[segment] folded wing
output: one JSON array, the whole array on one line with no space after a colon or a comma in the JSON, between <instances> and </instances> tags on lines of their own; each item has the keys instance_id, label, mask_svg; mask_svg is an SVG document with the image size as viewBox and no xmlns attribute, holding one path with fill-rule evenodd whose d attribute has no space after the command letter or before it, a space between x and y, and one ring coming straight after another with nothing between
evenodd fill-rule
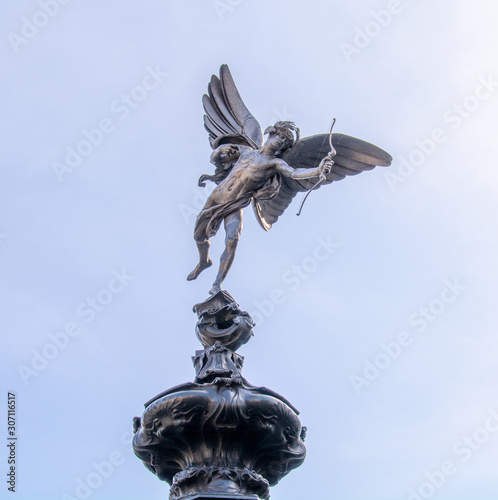
<instances>
[{"instance_id":1,"label":"folded wing","mask_svg":"<svg viewBox=\"0 0 498 500\"><path fill-rule=\"evenodd\" d=\"M261 147L263 138L261 128L258 122L245 105L240 96L227 65L221 65L220 70L220 77L213 75L208 86L208 94L203 95L203 106L205 111L204 120L205 127L209 134L209 141L214 150L220 143L231 143L246 144L255 148Z\"/></svg>"}]
</instances>

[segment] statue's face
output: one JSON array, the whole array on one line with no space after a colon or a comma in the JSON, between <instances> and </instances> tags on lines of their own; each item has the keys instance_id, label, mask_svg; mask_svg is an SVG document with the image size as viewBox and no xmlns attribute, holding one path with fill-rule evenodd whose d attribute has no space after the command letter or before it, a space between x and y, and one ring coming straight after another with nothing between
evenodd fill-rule
<instances>
[{"instance_id":1,"label":"statue's face","mask_svg":"<svg viewBox=\"0 0 498 500\"><path fill-rule=\"evenodd\" d=\"M276 152L281 150L283 149L287 149L287 144L288 140L286 136L282 134L276 133L271 135L270 135L266 141L265 146L270 147L272 151Z\"/></svg>"}]
</instances>

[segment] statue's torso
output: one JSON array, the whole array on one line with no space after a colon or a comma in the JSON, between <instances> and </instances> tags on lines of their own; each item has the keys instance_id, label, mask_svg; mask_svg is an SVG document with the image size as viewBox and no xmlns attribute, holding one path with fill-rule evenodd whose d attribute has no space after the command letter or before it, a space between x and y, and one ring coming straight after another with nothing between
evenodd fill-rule
<instances>
[{"instance_id":1,"label":"statue's torso","mask_svg":"<svg viewBox=\"0 0 498 500\"><path fill-rule=\"evenodd\" d=\"M262 187L266 182L276 171L276 159L249 148L244 148L241 152L239 158L225 180L221 182L213 192L213 194L218 203L222 203L234 200L247 193L256 191Z\"/></svg>"}]
</instances>

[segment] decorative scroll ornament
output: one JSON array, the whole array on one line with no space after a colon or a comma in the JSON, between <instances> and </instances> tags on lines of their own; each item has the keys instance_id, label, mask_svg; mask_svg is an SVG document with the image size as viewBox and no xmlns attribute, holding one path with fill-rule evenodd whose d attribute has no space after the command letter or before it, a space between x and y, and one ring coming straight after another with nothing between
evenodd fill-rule
<instances>
[{"instance_id":1,"label":"decorative scroll ornament","mask_svg":"<svg viewBox=\"0 0 498 500\"><path fill-rule=\"evenodd\" d=\"M231 295L227 291L222 291L210 296L207 300L194 306L194 312L196 312L199 320L196 326L196 334L202 345L207 348L213 346L216 342L220 342L228 348L235 351L249 340L253 334L252 329L255 325L252 319L248 313L241 310Z\"/></svg>"}]
</instances>

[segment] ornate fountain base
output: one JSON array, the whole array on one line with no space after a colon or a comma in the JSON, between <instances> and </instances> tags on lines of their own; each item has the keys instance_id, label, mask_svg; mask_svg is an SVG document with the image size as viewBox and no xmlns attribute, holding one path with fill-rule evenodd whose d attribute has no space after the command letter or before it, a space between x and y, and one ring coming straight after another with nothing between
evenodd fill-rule
<instances>
[{"instance_id":1,"label":"ornate fountain base","mask_svg":"<svg viewBox=\"0 0 498 500\"><path fill-rule=\"evenodd\" d=\"M170 500L219 499L268 500L270 488L289 472L303 463L306 451L303 441L306 429L301 426L296 409L280 395L266 388L252 386L241 375L243 358L225 345L240 345L241 340L250 339L253 324L248 314L233 306L234 301L225 291L211 298L207 307L196 307L199 318L197 332L202 328L202 337L205 350L197 351L193 359L196 375L195 381L169 389L149 401L141 418L135 417L133 447L136 454L150 471L171 485ZM213 332L212 338L205 334L209 329Z\"/></svg>"}]
</instances>

